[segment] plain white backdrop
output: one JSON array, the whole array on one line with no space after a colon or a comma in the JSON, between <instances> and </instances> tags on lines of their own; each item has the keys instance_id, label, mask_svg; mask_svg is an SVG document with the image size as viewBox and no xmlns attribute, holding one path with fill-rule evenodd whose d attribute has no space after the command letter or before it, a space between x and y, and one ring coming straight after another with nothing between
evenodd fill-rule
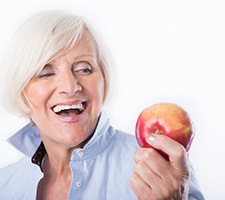
<instances>
[{"instance_id":1,"label":"plain white backdrop","mask_svg":"<svg viewBox=\"0 0 225 200\"><path fill-rule=\"evenodd\" d=\"M52 9L62 9L71 10L86 17L96 25L110 49L115 61L118 74L117 85L113 99L104 107L111 117L112 124L117 128L133 134L136 120L142 109L156 102L173 102L179 104L188 111L195 125L196 135L189 155L196 172L199 182L206 199L213 200L225 200L224 184L225 172L224 150L225 144L225 132L224 128L225 120L225 97L224 93L225 85L224 71L225 61L225 5L223 0L208 1L204 0L175 1L161 0L157 1L151 0L116 0L112 1L102 0L43 0L35 1L25 0L15 1L10 0L0 3L0 56L2 57L7 43L12 33L22 21L37 11ZM8 144L5 140L28 121L12 115L1 106L0 111L0 168L20 159L21 154Z\"/></svg>"}]
</instances>

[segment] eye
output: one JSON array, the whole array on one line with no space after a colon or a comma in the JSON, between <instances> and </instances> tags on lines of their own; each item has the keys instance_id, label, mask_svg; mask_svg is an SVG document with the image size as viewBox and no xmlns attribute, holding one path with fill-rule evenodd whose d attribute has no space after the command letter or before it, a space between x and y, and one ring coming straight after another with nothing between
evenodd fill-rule
<instances>
[{"instance_id":1,"label":"eye","mask_svg":"<svg viewBox=\"0 0 225 200\"><path fill-rule=\"evenodd\" d=\"M76 74L87 75L92 73L92 66L87 62L81 62L77 63L77 64L73 66L73 72Z\"/></svg>"},{"instance_id":2,"label":"eye","mask_svg":"<svg viewBox=\"0 0 225 200\"><path fill-rule=\"evenodd\" d=\"M41 78L45 78L55 75L52 73L43 73L45 74L41 74L37 77Z\"/></svg>"},{"instance_id":3,"label":"eye","mask_svg":"<svg viewBox=\"0 0 225 200\"><path fill-rule=\"evenodd\" d=\"M54 71L51 66L47 65L41 70L42 71L38 74L38 78L47 78L54 75L55 74Z\"/></svg>"}]
</instances>

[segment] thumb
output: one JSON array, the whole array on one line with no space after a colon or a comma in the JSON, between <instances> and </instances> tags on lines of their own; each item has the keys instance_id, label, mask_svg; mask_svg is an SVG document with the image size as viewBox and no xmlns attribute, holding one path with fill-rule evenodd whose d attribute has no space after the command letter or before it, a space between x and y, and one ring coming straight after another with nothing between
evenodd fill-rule
<instances>
[{"instance_id":1,"label":"thumb","mask_svg":"<svg viewBox=\"0 0 225 200\"><path fill-rule=\"evenodd\" d=\"M165 153L167 156L167 158L173 167L179 170L183 170L187 165L187 153L185 149L181 144L176 141L165 135L153 134L152 134L147 137L147 141L149 144L150 145L161 153L161 155L165 157Z\"/></svg>"}]
</instances>

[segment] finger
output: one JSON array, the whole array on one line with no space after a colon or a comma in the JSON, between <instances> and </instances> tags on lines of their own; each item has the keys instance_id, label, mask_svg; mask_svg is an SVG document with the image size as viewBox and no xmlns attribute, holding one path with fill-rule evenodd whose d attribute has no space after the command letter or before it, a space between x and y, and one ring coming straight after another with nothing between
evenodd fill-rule
<instances>
[{"instance_id":1,"label":"finger","mask_svg":"<svg viewBox=\"0 0 225 200\"><path fill-rule=\"evenodd\" d=\"M169 162L165 160L162 156L158 154L158 155L161 160L161 161L157 160L154 156L150 156L148 159L144 159L147 157L142 155L144 155L146 151L149 152L153 151L157 152L154 149L150 148L146 149L143 149L136 153L141 155L138 159L139 159L136 163L135 167L134 172L139 175L139 177L151 187L155 194L156 193L167 194L169 190L175 191L178 180L177 179L177 170L174 170L174 169ZM180 173L180 169L178 172Z\"/></svg>"},{"instance_id":2,"label":"finger","mask_svg":"<svg viewBox=\"0 0 225 200\"><path fill-rule=\"evenodd\" d=\"M138 163L138 162L145 163L148 167L150 169L160 176L162 176L166 173L167 173L170 166L167 165L169 165L167 161L161 156L158 151L152 148L141 148L135 152L134 157L135 162Z\"/></svg>"},{"instance_id":3,"label":"finger","mask_svg":"<svg viewBox=\"0 0 225 200\"><path fill-rule=\"evenodd\" d=\"M145 183L139 175L135 173L134 172L130 179L130 185L132 189L138 198L139 199L149 199L149 198L151 195L151 187Z\"/></svg>"},{"instance_id":4,"label":"finger","mask_svg":"<svg viewBox=\"0 0 225 200\"><path fill-rule=\"evenodd\" d=\"M184 147L180 144L174 140L168 137L169 136L155 134L151 134L147 139L147 142L152 146L155 148L164 152L169 156L169 160L172 166L173 165L176 169L180 169L179 170L187 167L187 153Z\"/></svg>"},{"instance_id":5,"label":"finger","mask_svg":"<svg viewBox=\"0 0 225 200\"><path fill-rule=\"evenodd\" d=\"M138 161L134 170L135 173L148 185L153 189L156 188L160 188L160 184L162 179L160 174L156 173L150 168L148 167L150 166L146 165L146 162L139 161L139 163Z\"/></svg>"},{"instance_id":6,"label":"finger","mask_svg":"<svg viewBox=\"0 0 225 200\"><path fill-rule=\"evenodd\" d=\"M131 187L139 199L143 200L156 199L171 199L167 197L169 197L175 193L170 191L171 186L168 181L166 183L161 180L160 179L159 177L153 180L153 175L148 181L148 178L144 176L140 173L136 171L135 171L130 180L130 183ZM146 167L142 166L141 168L144 170L141 171L149 171L144 169Z\"/></svg>"}]
</instances>

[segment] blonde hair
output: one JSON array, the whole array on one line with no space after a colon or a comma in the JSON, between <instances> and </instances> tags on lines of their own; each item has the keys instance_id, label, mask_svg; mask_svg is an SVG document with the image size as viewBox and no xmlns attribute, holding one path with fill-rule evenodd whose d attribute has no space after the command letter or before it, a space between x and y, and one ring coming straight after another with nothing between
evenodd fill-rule
<instances>
[{"instance_id":1,"label":"blonde hair","mask_svg":"<svg viewBox=\"0 0 225 200\"><path fill-rule=\"evenodd\" d=\"M112 72L112 59L108 49L97 33L89 23L83 17L75 15L65 11L45 11L35 15L23 23L15 33L7 54L1 67L4 72L4 79L2 84L3 88L3 103L10 111L15 112L23 116L29 116L30 109L27 105L25 96L24 95L24 89L33 76L39 72L48 62L65 53L75 45L79 40L84 32L87 31L92 35L96 43L99 55L99 64L102 69L105 82L105 101L110 91Z\"/></svg>"}]
</instances>

